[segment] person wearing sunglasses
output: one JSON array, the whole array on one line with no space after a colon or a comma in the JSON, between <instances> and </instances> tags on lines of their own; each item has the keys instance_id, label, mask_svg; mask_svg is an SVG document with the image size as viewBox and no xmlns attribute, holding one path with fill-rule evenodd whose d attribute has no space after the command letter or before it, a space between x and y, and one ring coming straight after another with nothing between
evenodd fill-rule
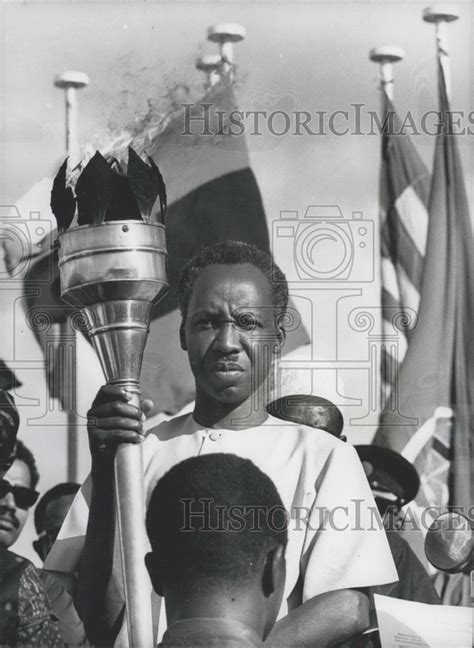
<instances>
[{"instance_id":1,"label":"person wearing sunglasses","mask_svg":"<svg viewBox=\"0 0 474 648\"><path fill-rule=\"evenodd\" d=\"M15 461L0 482L0 545L8 549L16 542L23 529L28 517L29 510L37 501L39 494L35 489L39 480L39 476L35 460L31 452L21 441L17 441Z\"/></svg>"},{"instance_id":2,"label":"person wearing sunglasses","mask_svg":"<svg viewBox=\"0 0 474 648\"><path fill-rule=\"evenodd\" d=\"M27 519L28 510L36 501L38 495L34 489L38 481L38 474L33 457L21 442L16 441L19 424L19 415L12 396L6 389L0 388L0 583L0 646L21 646L58 648L63 646L58 623L51 610L51 606L37 570L28 560L7 549L17 539ZM5 372L0 364L0 380Z\"/></svg>"},{"instance_id":3,"label":"person wearing sunglasses","mask_svg":"<svg viewBox=\"0 0 474 648\"><path fill-rule=\"evenodd\" d=\"M21 441L17 441L15 458L11 467L0 481L0 545L7 549L15 543L24 528L30 510L38 500L39 494L35 489L39 480L39 476L35 460L32 454ZM57 641L60 634L59 644L82 646L88 645L83 626L76 612L71 594L68 590L66 581L54 573L41 570L32 572L32 565L27 567L30 577L24 590L30 598L36 597L36 591L44 593L47 603L44 608L46 628L54 618L53 635ZM41 636L42 645L49 646L48 642ZM58 521L58 527L62 522Z\"/></svg>"}]
</instances>

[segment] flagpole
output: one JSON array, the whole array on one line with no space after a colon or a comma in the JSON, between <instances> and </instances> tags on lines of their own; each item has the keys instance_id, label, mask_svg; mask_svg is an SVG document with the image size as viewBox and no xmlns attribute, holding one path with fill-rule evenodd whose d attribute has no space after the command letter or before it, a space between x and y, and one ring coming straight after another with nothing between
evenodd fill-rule
<instances>
[{"instance_id":1,"label":"flagpole","mask_svg":"<svg viewBox=\"0 0 474 648\"><path fill-rule=\"evenodd\" d=\"M450 64L448 52L447 24L458 19L458 14L447 10L434 7L429 7L423 10L423 20L429 23L433 23L435 27L437 56L439 63L443 70L446 93L449 101L451 92L451 83Z\"/></svg>"},{"instance_id":2,"label":"flagpole","mask_svg":"<svg viewBox=\"0 0 474 648\"><path fill-rule=\"evenodd\" d=\"M382 113L385 119L385 95L392 103L394 98L394 82L393 65L403 59L405 55L403 49L395 46L380 46L370 50L369 55L370 60L379 65L379 75L380 87L382 91ZM394 339L389 347L386 339L379 349L380 357L380 371L381 383L380 388L377 393L373 395L374 401L374 406L381 410L388 405L392 408L398 408L398 391L396 388L396 375L392 375L389 383L384 382L381 369L383 361L384 351L387 355L395 357L398 363L398 355L400 347L398 339ZM382 310L382 329L384 329L384 319ZM394 354L389 352L390 347L394 347Z\"/></svg>"},{"instance_id":3,"label":"flagpole","mask_svg":"<svg viewBox=\"0 0 474 648\"><path fill-rule=\"evenodd\" d=\"M67 463L67 480L75 482L79 481L78 466L78 431L79 419L77 411L78 397L77 344L77 334L72 318L68 317L66 321L55 325L57 329L54 343L56 347L55 351L62 350L62 356L59 363L60 375L55 377L58 381L63 398L63 402L67 415L67 432L68 436ZM80 147L78 129L77 90L87 87L89 79L85 73L68 71L57 76L54 82L54 86L64 91L65 107L66 151L71 169L80 161ZM45 360L48 361L48 353Z\"/></svg>"},{"instance_id":4,"label":"flagpole","mask_svg":"<svg viewBox=\"0 0 474 648\"><path fill-rule=\"evenodd\" d=\"M81 89L89 85L89 79L86 74L79 72L68 71L57 76L54 83L54 86L64 91L65 103L66 137L66 149L71 168L79 162L80 151L78 131L77 90Z\"/></svg>"},{"instance_id":5,"label":"flagpole","mask_svg":"<svg viewBox=\"0 0 474 648\"><path fill-rule=\"evenodd\" d=\"M246 30L242 25L229 23L227 24L220 24L212 26L208 29L208 40L215 42L219 45L221 60L222 58L222 72L232 82L234 78L234 67L233 48L234 44L243 40L246 35Z\"/></svg>"},{"instance_id":6,"label":"flagpole","mask_svg":"<svg viewBox=\"0 0 474 648\"><path fill-rule=\"evenodd\" d=\"M394 86L393 69L393 64L400 61L404 58L404 52L401 48L393 46L380 46L370 50L369 57L371 61L379 64L379 77L382 90L384 90L390 101L393 101Z\"/></svg>"}]
</instances>

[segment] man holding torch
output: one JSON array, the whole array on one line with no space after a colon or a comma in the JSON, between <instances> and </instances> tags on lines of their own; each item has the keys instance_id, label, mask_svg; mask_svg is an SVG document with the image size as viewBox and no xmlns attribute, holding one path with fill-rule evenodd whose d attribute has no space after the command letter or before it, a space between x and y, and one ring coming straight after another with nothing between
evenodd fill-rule
<instances>
[{"instance_id":1,"label":"man holding torch","mask_svg":"<svg viewBox=\"0 0 474 648\"><path fill-rule=\"evenodd\" d=\"M251 460L274 481L290 516L286 589L278 621L266 642L271 646L328 646L364 631L368 624L368 603L362 588L398 580L384 531L374 523L375 505L360 462L353 448L322 431L277 420L267 413L265 392L270 366L285 340L284 320L289 295L286 279L269 255L248 244L229 241L207 248L185 266L178 291L183 322L180 331L181 346L187 352L196 383L195 411L157 426L144 438L144 422L151 403L142 401L141 410L130 404L131 396L123 387L108 384L99 391L89 412L89 434L92 459L92 484L88 525L80 567L77 603L91 642L100 645L112 645L122 624L124 606L114 553L115 524L113 486L113 459L118 443L144 443L146 501L159 480L173 465L189 457L225 451ZM189 510L190 516L200 514L198 501ZM70 527L70 535L78 534Z\"/></svg>"}]
</instances>

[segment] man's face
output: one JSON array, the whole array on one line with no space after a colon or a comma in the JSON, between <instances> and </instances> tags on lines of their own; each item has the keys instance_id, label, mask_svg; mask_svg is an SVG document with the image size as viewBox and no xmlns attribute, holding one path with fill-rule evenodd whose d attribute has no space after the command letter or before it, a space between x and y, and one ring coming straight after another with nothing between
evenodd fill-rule
<instances>
[{"instance_id":1,"label":"man's face","mask_svg":"<svg viewBox=\"0 0 474 648\"><path fill-rule=\"evenodd\" d=\"M46 507L42 522L42 526L38 540L34 541L33 545L39 556L44 561L52 547L75 497L72 493L71 495L64 495L49 502Z\"/></svg>"},{"instance_id":2,"label":"man's face","mask_svg":"<svg viewBox=\"0 0 474 648\"><path fill-rule=\"evenodd\" d=\"M26 522L28 515L28 509L23 509L17 506L12 492L8 492L4 497L0 499L0 545L8 549L18 538ZM23 461L16 459L4 477L13 486L31 487L31 475L28 467Z\"/></svg>"},{"instance_id":3,"label":"man's face","mask_svg":"<svg viewBox=\"0 0 474 648\"><path fill-rule=\"evenodd\" d=\"M197 393L219 402L237 406L244 402L260 385L266 377L275 349L281 342L282 334L277 330L270 285L262 271L249 264L235 265L212 265L203 269L194 283L183 332L182 343L188 354L191 366L196 382Z\"/></svg>"}]
</instances>

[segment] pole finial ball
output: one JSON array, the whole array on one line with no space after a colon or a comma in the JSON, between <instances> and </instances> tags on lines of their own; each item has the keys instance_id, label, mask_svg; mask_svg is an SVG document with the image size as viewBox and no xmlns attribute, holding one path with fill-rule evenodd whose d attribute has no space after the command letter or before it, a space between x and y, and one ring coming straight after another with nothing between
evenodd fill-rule
<instances>
[{"instance_id":1,"label":"pole finial ball","mask_svg":"<svg viewBox=\"0 0 474 648\"><path fill-rule=\"evenodd\" d=\"M457 20L460 16L452 11L452 7L448 5L446 6L439 5L431 7L425 8L423 11L423 20L430 23L445 22L451 22Z\"/></svg>"},{"instance_id":2,"label":"pole finial ball","mask_svg":"<svg viewBox=\"0 0 474 648\"><path fill-rule=\"evenodd\" d=\"M374 48L370 50L369 55L370 60L377 63L394 63L399 61L403 59L405 55L404 49L396 46L390 46L386 45Z\"/></svg>"},{"instance_id":3,"label":"pole finial ball","mask_svg":"<svg viewBox=\"0 0 474 648\"><path fill-rule=\"evenodd\" d=\"M246 30L242 25L234 23L224 23L215 25L208 28L208 40L219 43L224 42L238 42L244 39L246 35Z\"/></svg>"},{"instance_id":4,"label":"pole finial ball","mask_svg":"<svg viewBox=\"0 0 474 648\"><path fill-rule=\"evenodd\" d=\"M64 89L72 88L79 89L85 87L89 85L89 78L87 74L81 72L73 71L66 71L56 76L54 81L54 85L59 88Z\"/></svg>"}]
</instances>

